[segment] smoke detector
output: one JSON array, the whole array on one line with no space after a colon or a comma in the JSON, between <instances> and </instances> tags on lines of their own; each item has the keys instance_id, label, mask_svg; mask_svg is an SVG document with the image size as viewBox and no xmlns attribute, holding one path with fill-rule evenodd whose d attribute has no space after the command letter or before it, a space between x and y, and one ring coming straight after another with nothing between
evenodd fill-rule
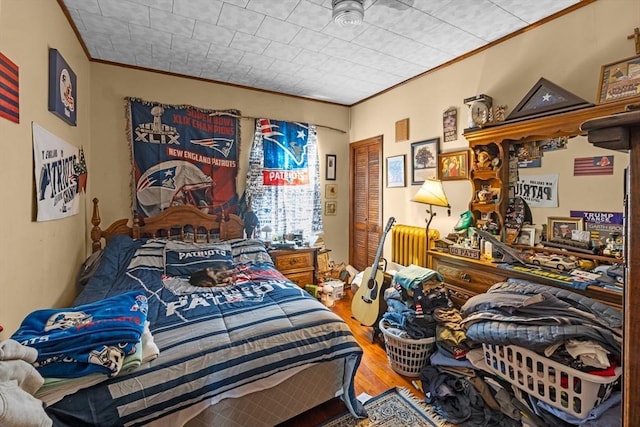
<instances>
[{"instance_id":1,"label":"smoke detector","mask_svg":"<svg viewBox=\"0 0 640 427\"><path fill-rule=\"evenodd\" d=\"M332 0L333 16L333 21L341 26L358 25L362 24L364 16L364 5L363 7L364 0Z\"/></svg>"}]
</instances>

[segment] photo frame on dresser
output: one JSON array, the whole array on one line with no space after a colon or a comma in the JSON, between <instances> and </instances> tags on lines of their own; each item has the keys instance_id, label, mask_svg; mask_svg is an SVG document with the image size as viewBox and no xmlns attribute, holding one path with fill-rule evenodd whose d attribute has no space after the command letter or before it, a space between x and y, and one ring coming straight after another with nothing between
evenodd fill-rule
<instances>
[{"instance_id":1,"label":"photo frame on dresser","mask_svg":"<svg viewBox=\"0 0 640 427\"><path fill-rule=\"evenodd\" d=\"M440 137L413 143L411 145L411 180L412 185L417 185L421 184L427 179L435 179L437 176L439 143Z\"/></svg>"},{"instance_id":2,"label":"photo frame on dresser","mask_svg":"<svg viewBox=\"0 0 640 427\"><path fill-rule=\"evenodd\" d=\"M565 217L548 217L547 226L547 241L551 241L553 239L571 239L572 231L584 231L584 223L583 218Z\"/></svg>"},{"instance_id":3,"label":"photo frame on dresser","mask_svg":"<svg viewBox=\"0 0 640 427\"><path fill-rule=\"evenodd\" d=\"M601 69L597 97L600 104L621 99L637 96L640 91L640 55L619 61L603 65Z\"/></svg>"}]
</instances>

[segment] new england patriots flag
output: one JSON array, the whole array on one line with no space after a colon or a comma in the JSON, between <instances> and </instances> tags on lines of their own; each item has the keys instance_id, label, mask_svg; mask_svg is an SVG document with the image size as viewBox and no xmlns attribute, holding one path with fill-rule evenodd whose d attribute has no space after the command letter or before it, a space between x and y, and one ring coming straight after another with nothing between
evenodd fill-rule
<instances>
[{"instance_id":1,"label":"new england patriots flag","mask_svg":"<svg viewBox=\"0 0 640 427\"><path fill-rule=\"evenodd\" d=\"M155 215L172 205L193 205L210 214L234 212L237 204L236 179L238 168L239 112L235 110L216 111L187 106L174 106L128 98L129 134L133 156L133 168L135 212L138 216L146 217Z\"/></svg>"},{"instance_id":2,"label":"new england patriots flag","mask_svg":"<svg viewBox=\"0 0 640 427\"><path fill-rule=\"evenodd\" d=\"M308 125L298 123L286 122L268 119L259 119L258 124L263 140L264 159L263 184L268 186L293 185L305 185L309 183L307 148L309 129Z\"/></svg>"}]
</instances>

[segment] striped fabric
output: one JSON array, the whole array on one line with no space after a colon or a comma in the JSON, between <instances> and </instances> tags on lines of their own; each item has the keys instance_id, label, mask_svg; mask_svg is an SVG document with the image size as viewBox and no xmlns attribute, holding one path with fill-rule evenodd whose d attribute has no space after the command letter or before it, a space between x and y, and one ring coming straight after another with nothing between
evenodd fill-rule
<instances>
[{"instance_id":1,"label":"striped fabric","mask_svg":"<svg viewBox=\"0 0 640 427\"><path fill-rule=\"evenodd\" d=\"M612 175L614 170L614 156L583 157L574 159L574 176L593 175Z\"/></svg>"},{"instance_id":2,"label":"striped fabric","mask_svg":"<svg viewBox=\"0 0 640 427\"><path fill-rule=\"evenodd\" d=\"M148 298L150 328L161 355L128 375L114 378L70 396L46 409L56 425L143 425L206 400L210 405L232 394L234 389L292 368L330 360L343 360L345 368L343 398L354 413L362 413L362 407L355 398L352 381L362 356L362 351L346 324L337 316L300 288L287 280L269 263L259 262L239 265L238 281L234 286L211 288L198 288L189 294L175 292L162 281L164 240L153 240L143 243L124 236L120 239L112 239L104 252L102 264L77 300L78 304L135 289L144 290ZM114 264L114 260L124 264Z\"/></svg>"},{"instance_id":3,"label":"striped fabric","mask_svg":"<svg viewBox=\"0 0 640 427\"><path fill-rule=\"evenodd\" d=\"M19 70L17 65L0 52L0 116L19 124Z\"/></svg>"}]
</instances>

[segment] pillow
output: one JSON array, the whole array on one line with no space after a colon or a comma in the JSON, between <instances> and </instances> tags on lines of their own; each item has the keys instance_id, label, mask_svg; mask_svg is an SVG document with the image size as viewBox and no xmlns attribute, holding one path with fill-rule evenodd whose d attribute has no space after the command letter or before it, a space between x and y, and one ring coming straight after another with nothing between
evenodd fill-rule
<instances>
[{"instance_id":1,"label":"pillow","mask_svg":"<svg viewBox=\"0 0 640 427\"><path fill-rule=\"evenodd\" d=\"M226 241L231 245L234 264L264 262L273 264L273 261L268 253L263 241L256 239L234 239Z\"/></svg>"},{"instance_id":2,"label":"pillow","mask_svg":"<svg viewBox=\"0 0 640 427\"><path fill-rule=\"evenodd\" d=\"M233 261L231 245L227 243L211 244L187 243L174 241L170 241L165 244L164 261L165 274L168 276L181 277L189 277L192 273L212 267L221 270L227 269L233 267Z\"/></svg>"}]
</instances>

